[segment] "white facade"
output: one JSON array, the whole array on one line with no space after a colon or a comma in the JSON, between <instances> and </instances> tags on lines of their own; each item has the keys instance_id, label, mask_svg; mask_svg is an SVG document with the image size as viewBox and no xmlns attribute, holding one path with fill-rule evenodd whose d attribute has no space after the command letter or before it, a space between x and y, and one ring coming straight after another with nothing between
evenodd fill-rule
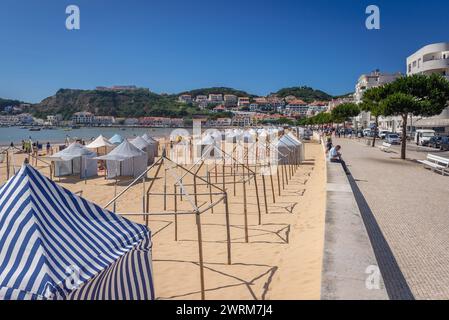
<instances>
[{"instance_id":1,"label":"white facade","mask_svg":"<svg viewBox=\"0 0 449 320\"><path fill-rule=\"evenodd\" d=\"M438 43L425 46L407 58L407 75L422 74L424 75L439 74L445 77L449 80L449 42L445 43ZM440 134L445 134L449 133L449 108L446 108L439 116L421 119L413 121L413 127L416 129L434 129Z\"/></svg>"},{"instance_id":2,"label":"white facade","mask_svg":"<svg viewBox=\"0 0 449 320\"><path fill-rule=\"evenodd\" d=\"M407 75L420 74L428 75L437 73L442 75L449 79L449 43L439 43L428 45L422 48L407 58Z\"/></svg>"},{"instance_id":3,"label":"white facade","mask_svg":"<svg viewBox=\"0 0 449 320\"><path fill-rule=\"evenodd\" d=\"M73 123L78 124L92 124L94 120L94 116L92 113L88 112L78 112L74 114L72 118Z\"/></svg>"},{"instance_id":4,"label":"white facade","mask_svg":"<svg viewBox=\"0 0 449 320\"><path fill-rule=\"evenodd\" d=\"M363 94L369 89L382 86L386 84L390 83L394 81L400 77L402 77L401 73L390 74L381 72L377 70L369 74L364 74L360 76L355 89L354 99L357 104L361 103L363 98ZM354 118L354 123L357 128L368 128L372 122L370 112L361 112L360 115Z\"/></svg>"}]
</instances>

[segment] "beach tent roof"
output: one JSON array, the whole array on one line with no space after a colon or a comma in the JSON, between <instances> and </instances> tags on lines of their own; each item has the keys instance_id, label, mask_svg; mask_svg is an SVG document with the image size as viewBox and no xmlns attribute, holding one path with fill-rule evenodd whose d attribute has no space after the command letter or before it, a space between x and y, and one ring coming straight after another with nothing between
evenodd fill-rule
<instances>
[{"instance_id":1,"label":"beach tent roof","mask_svg":"<svg viewBox=\"0 0 449 320\"><path fill-rule=\"evenodd\" d=\"M201 143L201 145L210 145L215 144L215 140L213 138L210 134L207 134L206 136L202 138Z\"/></svg>"},{"instance_id":2,"label":"beach tent roof","mask_svg":"<svg viewBox=\"0 0 449 320\"><path fill-rule=\"evenodd\" d=\"M68 147L61 151L51 156L47 157L49 159L54 160L65 161L69 161L79 157L85 156L90 158L96 156L96 153L88 149L84 146L78 143L75 142L71 144Z\"/></svg>"},{"instance_id":3,"label":"beach tent roof","mask_svg":"<svg viewBox=\"0 0 449 320\"><path fill-rule=\"evenodd\" d=\"M147 154L126 140L125 139L122 143L109 153L106 155L99 157L97 157L97 159L102 160L123 161L134 157L145 155Z\"/></svg>"},{"instance_id":4,"label":"beach tent roof","mask_svg":"<svg viewBox=\"0 0 449 320\"><path fill-rule=\"evenodd\" d=\"M72 193L45 177L31 166L25 164L18 173L9 180L0 190L0 242L3 248L0 252L2 265L0 272L0 300L65 299L70 292L88 283L99 274L111 267L124 269L124 265L117 267L116 262L146 241L150 246L150 232L147 227L132 222L102 208ZM143 263L150 269L140 268L138 273L151 270L151 265L142 260L133 262L134 267ZM138 286L137 280L128 277L127 281L131 281L127 286ZM105 294L105 288L96 288L98 294ZM138 276L140 282L143 276ZM126 271L130 271L130 265ZM151 278L151 274L145 275ZM118 283L116 278L114 284Z\"/></svg>"},{"instance_id":5,"label":"beach tent roof","mask_svg":"<svg viewBox=\"0 0 449 320\"><path fill-rule=\"evenodd\" d=\"M142 150L150 145L146 140L139 136L132 140L131 139L131 144L138 148L138 149Z\"/></svg>"},{"instance_id":6,"label":"beach tent roof","mask_svg":"<svg viewBox=\"0 0 449 320\"><path fill-rule=\"evenodd\" d=\"M149 134L146 133L141 137L148 142L148 143L153 144L158 141L156 140L149 135Z\"/></svg>"},{"instance_id":7,"label":"beach tent roof","mask_svg":"<svg viewBox=\"0 0 449 320\"><path fill-rule=\"evenodd\" d=\"M117 134L116 134L108 140L110 141L108 142L115 144L119 144L123 142L124 140L124 139L121 135Z\"/></svg>"},{"instance_id":8,"label":"beach tent roof","mask_svg":"<svg viewBox=\"0 0 449 320\"><path fill-rule=\"evenodd\" d=\"M114 147L115 145L107 140L103 135L101 135L96 138L96 139L86 146L86 148L93 149L95 149L105 147Z\"/></svg>"}]
</instances>

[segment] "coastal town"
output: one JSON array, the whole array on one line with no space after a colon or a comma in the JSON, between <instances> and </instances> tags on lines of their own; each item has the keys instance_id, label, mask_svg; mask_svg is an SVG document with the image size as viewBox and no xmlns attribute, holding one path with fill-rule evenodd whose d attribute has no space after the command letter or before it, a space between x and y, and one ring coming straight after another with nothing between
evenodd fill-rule
<instances>
[{"instance_id":1,"label":"coastal town","mask_svg":"<svg viewBox=\"0 0 449 320\"><path fill-rule=\"evenodd\" d=\"M360 104L363 99L363 93L368 89L382 86L402 77L417 74L439 74L449 79L449 69L447 62L449 55L449 43L428 44L405 59L407 72L406 76L400 72L387 72L376 70L360 76L355 85L354 93L340 97L327 100L316 100L306 101L300 97L289 95L283 97L273 94L266 96L239 96L231 94L212 93L208 95L201 95L181 94L176 98L179 103L192 106L206 112L210 116L195 116L196 120L200 119L202 126L207 127L242 127L272 124L288 125L304 123L304 119L310 119L321 113L331 113L333 109L342 104L351 103ZM0 115L0 126L34 126L46 128L51 127L113 127L117 126L132 127L176 128L191 126L191 119L168 117L149 116L124 118L108 115L99 115L86 111L81 111L73 113L70 119L64 119L61 114L47 115L45 119L36 118L32 114L22 112L33 107L29 104L6 105ZM418 116L411 116L408 129L410 134L420 129L431 129L441 133L449 133L449 113L445 111L437 120ZM372 128L375 124L374 119L369 111L362 111L347 123L347 127L357 131L361 131ZM393 133L400 133L402 119L398 116L381 116L378 120L378 130L383 130ZM96 87L95 91L112 92L124 92L142 89L132 85L128 86Z\"/></svg>"},{"instance_id":2,"label":"coastal town","mask_svg":"<svg viewBox=\"0 0 449 320\"><path fill-rule=\"evenodd\" d=\"M0 80L0 300L121 301L118 309L130 312L123 304L133 301L150 301L145 312L207 318L288 318L303 311L297 301L322 300L312 310L328 301L449 300L449 220L447 200L449 189L449 43L447 32L449 3L431 0L425 5L397 0L371 4L353 1L215 2L149 1L102 3L79 0L70 5L32 2L10 1L0 13L0 34L6 49L0 49L2 69ZM106 310L115 310L112 302Z\"/></svg>"}]
</instances>

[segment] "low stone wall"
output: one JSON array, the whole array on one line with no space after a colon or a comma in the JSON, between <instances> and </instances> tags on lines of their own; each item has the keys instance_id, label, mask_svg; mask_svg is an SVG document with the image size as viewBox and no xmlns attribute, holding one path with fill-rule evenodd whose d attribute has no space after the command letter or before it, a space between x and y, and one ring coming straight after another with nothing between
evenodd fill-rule
<instances>
[{"instance_id":1,"label":"low stone wall","mask_svg":"<svg viewBox=\"0 0 449 320\"><path fill-rule=\"evenodd\" d=\"M321 299L328 300L384 300L389 298L385 289L381 274L360 212L350 184L341 164L327 162L327 198L324 253L321 292Z\"/></svg>"}]
</instances>

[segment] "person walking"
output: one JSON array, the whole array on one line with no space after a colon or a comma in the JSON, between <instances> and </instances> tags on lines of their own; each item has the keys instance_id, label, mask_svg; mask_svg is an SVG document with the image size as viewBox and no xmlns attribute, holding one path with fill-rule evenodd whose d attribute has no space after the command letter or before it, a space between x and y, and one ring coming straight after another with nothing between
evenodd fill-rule
<instances>
[{"instance_id":1,"label":"person walking","mask_svg":"<svg viewBox=\"0 0 449 320\"><path fill-rule=\"evenodd\" d=\"M46 147L46 154L47 156L50 155L51 151L51 147L50 142L47 142Z\"/></svg>"}]
</instances>

